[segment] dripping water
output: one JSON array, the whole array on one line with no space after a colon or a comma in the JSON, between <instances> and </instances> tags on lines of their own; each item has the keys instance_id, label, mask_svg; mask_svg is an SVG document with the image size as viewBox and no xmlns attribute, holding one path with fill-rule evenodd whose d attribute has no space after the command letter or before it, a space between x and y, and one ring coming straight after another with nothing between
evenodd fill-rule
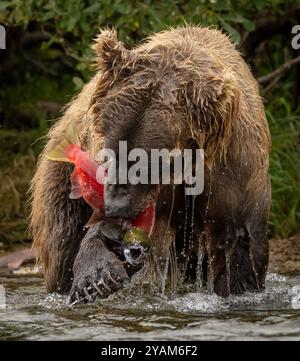
<instances>
[{"instance_id":1,"label":"dripping water","mask_svg":"<svg viewBox=\"0 0 300 361\"><path fill-rule=\"evenodd\" d=\"M186 258L185 259L183 270L183 278L187 271L187 269L189 258L189 251L187 247L187 243L188 225L188 216L189 202L190 198L187 196L185 196L185 213L184 228L183 243L183 247L182 256Z\"/></svg>"},{"instance_id":2,"label":"dripping water","mask_svg":"<svg viewBox=\"0 0 300 361\"><path fill-rule=\"evenodd\" d=\"M203 242L204 232L202 232L202 233L198 240L198 248L197 257L196 276L196 289L199 291L204 285L203 272L203 268L202 268L204 256L204 251Z\"/></svg>"},{"instance_id":3,"label":"dripping water","mask_svg":"<svg viewBox=\"0 0 300 361\"><path fill-rule=\"evenodd\" d=\"M253 253L252 246L251 248L251 243L250 241L249 248L249 257L251 262L252 268L254 274L257 287L257 289L261 288L259 287L259 283L257 275ZM249 236L250 238L250 235Z\"/></svg>"},{"instance_id":4,"label":"dripping water","mask_svg":"<svg viewBox=\"0 0 300 361\"><path fill-rule=\"evenodd\" d=\"M176 255L175 240L173 240L173 241L170 245L169 249L168 266L170 262L170 274L171 288L171 292L172 294L176 294L177 274L177 262ZM169 238L168 240L166 239L170 236L168 234L171 222L171 220L173 213L175 201L175 185L173 185L172 190L172 200L170 212L168 221L166 229L164 242L168 241L169 244ZM167 277L167 271L166 269L165 278L166 279Z\"/></svg>"},{"instance_id":5,"label":"dripping water","mask_svg":"<svg viewBox=\"0 0 300 361\"><path fill-rule=\"evenodd\" d=\"M225 257L226 273L226 283L229 294L230 294L230 279L231 275L230 270L230 262L231 258L230 257L230 251L227 247L225 250Z\"/></svg>"},{"instance_id":6,"label":"dripping water","mask_svg":"<svg viewBox=\"0 0 300 361\"><path fill-rule=\"evenodd\" d=\"M207 281L207 285L208 291L209 293L213 293L214 286L213 282L214 278L213 265L214 257L212 254L211 249L209 244L210 242L210 237L208 240L207 250L208 256L208 262Z\"/></svg>"},{"instance_id":7,"label":"dripping water","mask_svg":"<svg viewBox=\"0 0 300 361\"><path fill-rule=\"evenodd\" d=\"M170 247L170 268L171 272L170 276L171 280L171 292L172 296L175 296L176 294L177 288L178 274L177 265L176 250L175 241L173 241Z\"/></svg>"},{"instance_id":8,"label":"dripping water","mask_svg":"<svg viewBox=\"0 0 300 361\"><path fill-rule=\"evenodd\" d=\"M153 274L157 276L156 279L160 285L161 291L163 295L166 281L165 283L165 277L164 277L166 265L165 263L163 266L162 268L162 262L163 264L165 260L162 260L160 256L157 255L157 251L156 249L153 253L153 257L155 268Z\"/></svg>"},{"instance_id":9,"label":"dripping water","mask_svg":"<svg viewBox=\"0 0 300 361\"><path fill-rule=\"evenodd\" d=\"M191 221L190 228L191 226L189 240L188 246L189 244L189 256L193 247L194 239L194 226L195 208L195 202L196 198L194 194L192 197L192 202L191 217Z\"/></svg>"},{"instance_id":10,"label":"dripping water","mask_svg":"<svg viewBox=\"0 0 300 361\"><path fill-rule=\"evenodd\" d=\"M154 263L156 267L156 272L160 285L162 295L164 294L167 282L169 270L170 270L170 274L171 290L172 293L176 293L177 275L177 265L175 245L174 239L171 243L169 238L173 236L170 233L170 225L173 212L174 208L175 198L175 185L173 185L172 190L172 198L169 216L168 219L164 235L164 238L162 243L164 248L168 244L168 254L166 257L157 254L158 250L154 251L153 254Z\"/></svg>"},{"instance_id":11,"label":"dripping water","mask_svg":"<svg viewBox=\"0 0 300 361\"><path fill-rule=\"evenodd\" d=\"M166 286L168 273L170 260L170 256L168 255L164 261L164 266L162 275L161 284L161 291L162 295L164 295Z\"/></svg>"},{"instance_id":12,"label":"dripping water","mask_svg":"<svg viewBox=\"0 0 300 361\"><path fill-rule=\"evenodd\" d=\"M212 254L211 247L211 237L206 238L206 248L208 257L207 266L207 285L208 291L209 293L213 293L213 289L214 287L213 283L214 279L213 265L214 257ZM210 174L209 172L209 183L208 196L204 219L204 225L206 222L206 218L208 214L209 205L210 203L210 199L212 192L211 172Z\"/></svg>"}]
</instances>

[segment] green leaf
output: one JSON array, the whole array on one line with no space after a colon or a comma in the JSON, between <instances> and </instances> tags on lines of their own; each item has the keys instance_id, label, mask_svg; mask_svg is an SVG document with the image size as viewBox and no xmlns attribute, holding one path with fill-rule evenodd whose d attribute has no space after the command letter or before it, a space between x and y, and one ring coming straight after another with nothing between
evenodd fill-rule
<instances>
[{"instance_id":1,"label":"green leaf","mask_svg":"<svg viewBox=\"0 0 300 361\"><path fill-rule=\"evenodd\" d=\"M221 18L221 23L223 28L229 35L232 39L234 41L238 43L240 40L240 35L238 31L227 22L226 22L222 19Z\"/></svg>"},{"instance_id":2,"label":"green leaf","mask_svg":"<svg viewBox=\"0 0 300 361\"><path fill-rule=\"evenodd\" d=\"M72 79L73 82L75 86L75 90L79 90L83 87L84 83L84 82L80 77L74 76Z\"/></svg>"}]
</instances>

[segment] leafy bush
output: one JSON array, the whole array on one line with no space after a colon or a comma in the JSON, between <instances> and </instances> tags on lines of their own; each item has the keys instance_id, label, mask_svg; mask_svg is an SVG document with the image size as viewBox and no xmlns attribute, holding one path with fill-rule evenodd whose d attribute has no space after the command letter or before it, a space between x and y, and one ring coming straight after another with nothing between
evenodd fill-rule
<instances>
[{"instance_id":1,"label":"leafy bush","mask_svg":"<svg viewBox=\"0 0 300 361\"><path fill-rule=\"evenodd\" d=\"M133 45L150 34L164 29L168 26L181 25L188 23L220 26L231 36L233 40L238 42L244 34L255 30L255 18L258 12L266 12L268 16L284 13L289 5L295 4L295 0L241 0L237 1L231 0L174 0L146 0L142 1L132 0L127 1L119 0L18 0L9 0L0 2L0 23L10 26L19 26L26 29L38 23L49 36L49 40L42 45L45 49L54 44L62 45L67 53L77 61L76 68L81 71L83 75L89 74L90 54L89 47L91 40L98 32L100 28L106 26L114 27L118 30L119 38L129 45Z\"/></svg>"}]
</instances>

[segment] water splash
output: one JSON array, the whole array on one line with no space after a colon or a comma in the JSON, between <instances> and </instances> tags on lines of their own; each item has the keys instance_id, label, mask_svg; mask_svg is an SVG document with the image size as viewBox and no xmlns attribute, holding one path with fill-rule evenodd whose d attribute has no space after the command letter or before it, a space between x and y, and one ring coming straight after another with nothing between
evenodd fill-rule
<instances>
[{"instance_id":1,"label":"water splash","mask_svg":"<svg viewBox=\"0 0 300 361\"><path fill-rule=\"evenodd\" d=\"M299 340L300 334L300 318L299 311L292 308L292 286L300 283L300 274L292 276L280 276L276 274L268 273L266 279L266 290L258 293L246 293L241 296L231 296L227 298L222 298L204 291L196 292L189 292L183 295L178 294L173 298L149 294L153 291L149 283L149 292L141 296L126 286L124 290L118 292L107 299L98 300L96 304L88 304L72 309L66 307L49 309L39 302L44 292L42 281L37 281L31 278L19 277L1 278L0 282L5 284L8 291L8 302L10 308L0 311L0 339L29 340L132 340L136 339L151 340L176 340L180 339L191 340L198 340L270 339L276 340L289 339ZM64 299L55 294L47 297L48 302L56 304L57 299ZM30 301L24 305L25 298Z\"/></svg>"},{"instance_id":2,"label":"water splash","mask_svg":"<svg viewBox=\"0 0 300 361\"><path fill-rule=\"evenodd\" d=\"M46 308L47 309L64 309L69 308L68 303L68 297L57 293L49 293L44 300L40 301L38 305Z\"/></svg>"}]
</instances>

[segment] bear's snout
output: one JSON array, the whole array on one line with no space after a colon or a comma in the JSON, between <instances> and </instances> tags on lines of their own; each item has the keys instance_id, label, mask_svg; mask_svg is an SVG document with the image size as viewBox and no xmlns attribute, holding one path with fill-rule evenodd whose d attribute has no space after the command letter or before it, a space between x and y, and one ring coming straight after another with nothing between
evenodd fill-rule
<instances>
[{"instance_id":1,"label":"bear's snout","mask_svg":"<svg viewBox=\"0 0 300 361\"><path fill-rule=\"evenodd\" d=\"M130 196L129 191L126 185L113 185L111 184L106 186L105 191L105 198L104 196L105 204L105 214L107 217L122 218L131 218L135 215L132 214Z\"/></svg>"}]
</instances>

